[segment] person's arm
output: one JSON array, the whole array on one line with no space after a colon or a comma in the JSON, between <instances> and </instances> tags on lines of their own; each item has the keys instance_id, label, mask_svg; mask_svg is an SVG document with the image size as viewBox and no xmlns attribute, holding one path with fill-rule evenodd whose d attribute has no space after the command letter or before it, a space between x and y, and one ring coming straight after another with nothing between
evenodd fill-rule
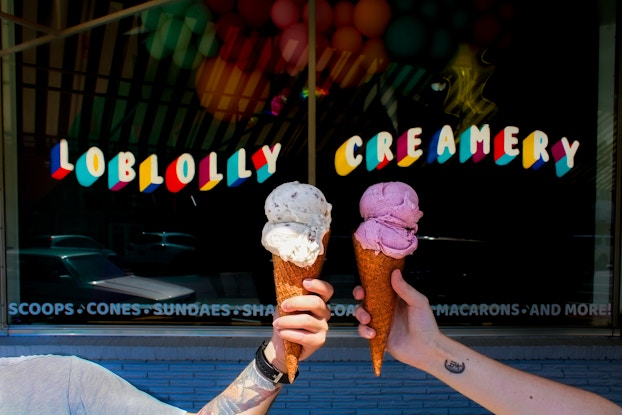
<instances>
[{"instance_id":1,"label":"person's arm","mask_svg":"<svg viewBox=\"0 0 622 415\"><path fill-rule=\"evenodd\" d=\"M440 332L427 298L403 280L400 270L395 270L391 277L392 286L399 296L387 344L387 351L399 361L424 371L435 377L497 415L586 415L622 415L622 409L612 402L596 394L518 370L487 357L446 336ZM375 336L375 331L367 325L370 320L369 314L360 305L354 313L359 322L359 335L368 339ZM355 299L360 300L364 298L364 290L358 285L353 292Z\"/></svg>"},{"instance_id":2,"label":"person's arm","mask_svg":"<svg viewBox=\"0 0 622 415\"><path fill-rule=\"evenodd\" d=\"M331 313L326 304L332 296L333 288L328 282L317 279L308 279L303 282L304 287L312 294L291 298L282 302L283 310L290 313L299 312L285 316L275 316L273 323L273 336L264 351L267 361L283 373L287 373L283 340L299 343L303 346L299 361L305 360L325 343ZM285 385L278 383L274 383L261 374L253 360L227 388L199 411L197 415L236 414L258 415L267 413L275 398Z\"/></svg>"}]
</instances>

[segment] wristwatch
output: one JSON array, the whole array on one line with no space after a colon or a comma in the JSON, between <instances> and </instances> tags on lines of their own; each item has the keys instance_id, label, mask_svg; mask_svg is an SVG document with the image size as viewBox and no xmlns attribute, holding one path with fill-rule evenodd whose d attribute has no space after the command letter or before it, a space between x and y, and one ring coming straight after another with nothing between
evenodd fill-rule
<instances>
[{"instance_id":1,"label":"wristwatch","mask_svg":"<svg viewBox=\"0 0 622 415\"><path fill-rule=\"evenodd\" d=\"M258 371L269 380L274 383L286 384L290 384L289 378L287 374L282 372L269 362L266 357L264 352L267 346L267 342L264 340L257 350L255 357L255 361ZM297 378L299 374L298 370L294 378Z\"/></svg>"}]
</instances>

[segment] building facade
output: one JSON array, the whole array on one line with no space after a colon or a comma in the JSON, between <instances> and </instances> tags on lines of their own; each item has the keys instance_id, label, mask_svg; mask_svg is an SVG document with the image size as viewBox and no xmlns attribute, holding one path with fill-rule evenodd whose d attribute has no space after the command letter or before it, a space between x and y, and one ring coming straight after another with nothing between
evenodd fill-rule
<instances>
[{"instance_id":1,"label":"building facade","mask_svg":"<svg viewBox=\"0 0 622 415\"><path fill-rule=\"evenodd\" d=\"M261 245L265 198L277 185L294 180L318 186L332 205L331 235L321 276L335 286L329 343L304 368L296 393L278 398L274 413L397 413L466 414L487 413L419 374L388 360L390 371L377 380L369 370L366 344L357 339L352 289L359 281L350 236L361 220L358 203L363 191L374 182L404 181L417 191L424 214L419 223L417 251L407 258L404 276L429 298L441 328L495 357L531 371L593 389L622 404L620 378L620 139L620 7L614 0L582 1L574 5L510 0L473 1L289 0L248 2L227 0L105 0L44 2L1 0L2 86L0 285L0 354L73 353L104 363L164 399L194 409L210 398L203 380L219 387L250 358L262 338L268 336L276 302L270 253ZM358 378L348 399L334 391ZM299 401L303 387L309 386L308 402ZM166 380L169 368L180 384ZM163 392L173 384L178 392Z\"/></svg>"}]
</instances>

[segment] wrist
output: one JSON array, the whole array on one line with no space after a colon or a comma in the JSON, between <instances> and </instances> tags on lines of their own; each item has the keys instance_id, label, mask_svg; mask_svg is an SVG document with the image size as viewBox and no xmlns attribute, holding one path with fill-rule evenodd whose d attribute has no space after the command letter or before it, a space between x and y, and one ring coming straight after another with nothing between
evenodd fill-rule
<instances>
[{"instance_id":1,"label":"wrist","mask_svg":"<svg viewBox=\"0 0 622 415\"><path fill-rule=\"evenodd\" d=\"M273 365L266 355L265 352L269 344L264 341L257 350L256 353L254 362L257 370L263 377L274 384L287 384L292 383L286 371L283 371ZM293 378L294 380L298 375L298 371Z\"/></svg>"},{"instance_id":2,"label":"wrist","mask_svg":"<svg viewBox=\"0 0 622 415\"><path fill-rule=\"evenodd\" d=\"M286 373L287 371L287 366L285 361L278 358L279 354L275 343L272 339L271 341L267 342L264 350L264 354L267 361L280 371Z\"/></svg>"}]
</instances>

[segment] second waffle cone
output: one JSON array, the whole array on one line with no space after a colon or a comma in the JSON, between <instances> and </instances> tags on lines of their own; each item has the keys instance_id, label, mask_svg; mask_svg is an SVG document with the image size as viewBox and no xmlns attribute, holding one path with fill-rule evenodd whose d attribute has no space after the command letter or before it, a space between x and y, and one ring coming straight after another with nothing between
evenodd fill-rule
<instances>
[{"instance_id":1,"label":"second waffle cone","mask_svg":"<svg viewBox=\"0 0 622 415\"><path fill-rule=\"evenodd\" d=\"M273 263L273 270L276 292L277 304L279 315L283 316L288 314L281 309L281 304L283 300L297 296L309 294L307 290L303 288L302 281L307 278L319 278L325 258L330 232L327 232L323 239L324 253L318 256L315 262L311 265L307 267L300 267L293 263L282 259L277 255L272 255ZM284 340L286 355L286 362L290 383L292 383L298 370L298 359L302 350L302 345Z\"/></svg>"},{"instance_id":2,"label":"second waffle cone","mask_svg":"<svg viewBox=\"0 0 622 415\"><path fill-rule=\"evenodd\" d=\"M369 341L373 368L376 376L380 376L387 341L390 329L396 301L396 294L391 285L391 274L394 269L404 270L405 258L396 259L379 252L363 248L358 240L353 236L353 245L361 284L365 291L363 306L372 318L369 324L376 332L376 336Z\"/></svg>"}]
</instances>

